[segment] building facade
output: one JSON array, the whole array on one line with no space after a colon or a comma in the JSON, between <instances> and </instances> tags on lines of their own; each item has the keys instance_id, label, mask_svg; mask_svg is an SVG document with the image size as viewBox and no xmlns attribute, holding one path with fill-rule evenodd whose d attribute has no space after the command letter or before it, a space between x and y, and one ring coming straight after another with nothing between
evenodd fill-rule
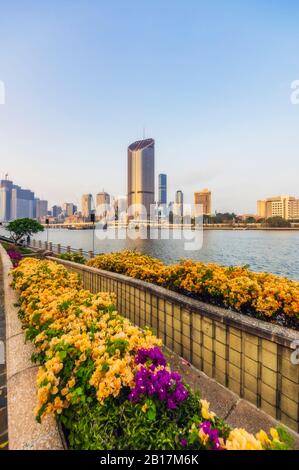
<instances>
[{"instance_id":1,"label":"building facade","mask_svg":"<svg viewBox=\"0 0 299 470\"><path fill-rule=\"evenodd\" d=\"M48 201L46 200L41 200L38 198L36 198L35 201L35 218L39 220L43 219L41 218L46 218L48 215Z\"/></svg>"},{"instance_id":2,"label":"building facade","mask_svg":"<svg viewBox=\"0 0 299 470\"><path fill-rule=\"evenodd\" d=\"M35 218L35 197L33 192L29 190L25 190L18 186L13 186L11 193L11 219L13 220L21 218Z\"/></svg>"},{"instance_id":3,"label":"building facade","mask_svg":"<svg viewBox=\"0 0 299 470\"><path fill-rule=\"evenodd\" d=\"M183 217L184 213L184 198L183 193L181 190L177 190L175 195L174 214L174 215L179 217Z\"/></svg>"},{"instance_id":4,"label":"building facade","mask_svg":"<svg viewBox=\"0 0 299 470\"><path fill-rule=\"evenodd\" d=\"M166 205L167 203L167 175L165 174L159 174L158 179L158 204L161 205Z\"/></svg>"},{"instance_id":5,"label":"building facade","mask_svg":"<svg viewBox=\"0 0 299 470\"><path fill-rule=\"evenodd\" d=\"M82 197L81 205L82 215L83 219L88 220L86 221L90 220L90 218L92 211L92 195L90 194L84 194Z\"/></svg>"},{"instance_id":6,"label":"building facade","mask_svg":"<svg viewBox=\"0 0 299 470\"><path fill-rule=\"evenodd\" d=\"M211 191L207 190L209 189L204 189L204 190L197 192L194 193L194 197L195 213L197 215L211 215L212 213L212 196ZM201 214L197 213L201 210ZM200 208L201 206L202 210Z\"/></svg>"},{"instance_id":7,"label":"building facade","mask_svg":"<svg viewBox=\"0 0 299 470\"><path fill-rule=\"evenodd\" d=\"M295 220L299 219L299 200L294 197L287 195L280 195L282 196L273 197L262 200L257 201L257 212L259 217L266 219L272 217L281 217L287 220Z\"/></svg>"},{"instance_id":8,"label":"building facade","mask_svg":"<svg viewBox=\"0 0 299 470\"><path fill-rule=\"evenodd\" d=\"M64 203L62 207L64 214L65 217L72 217L77 211L77 206L75 204L71 203Z\"/></svg>"},{"instance_id":9,"label":"building facade","mask_svg":"<svg viewBox=\"0 0 299 470\"><path fill-rule=\"evenodd\" d=\"M130 218L135 218L142 219L149 218L151 207L154 203L155 199L155 141L152 139L145 139L147 140L136 141L128 147L128 214Z\"/></svg>"},{"instance_id":10,"label":"building facade","mask_svg":"<svg viewBox=\"0 0 299 470\"><path fill-rule=\"evenodd\" d=\"M101 219L102 217L106 217L108 210L109 212L110 206L110 196L107 192L103 191L96 194L96 214L97 218Z\"/></svg>"},{"instance_id":11,"label":"building facade","mask_svg":"<svg viewBox=\"0 0 299 470\"><path fill-rule=\"evenodd\" d=\"M0 222L7 222L12 219L11 218L11 200L12 194L13 182L9 180L7 178L3 180L0 180Z\"/></svg>"},{"instance_id":12,"label":"building facade","mask_svg":"<svg viewBox=\"0 0 299 470\"><path fill-rule=\"evenodd\" d=\"M55 218L57 218L62 214L63 210L62 212L62 207L60 206L54 205L52 208L52 216Z\"/></svg>"}]
</instances>

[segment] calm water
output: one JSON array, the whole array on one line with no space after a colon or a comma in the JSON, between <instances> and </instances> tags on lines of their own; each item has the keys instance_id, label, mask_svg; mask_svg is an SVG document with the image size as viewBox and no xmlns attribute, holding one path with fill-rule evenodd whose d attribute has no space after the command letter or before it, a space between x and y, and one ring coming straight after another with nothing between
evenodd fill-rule
<instances>
[{"instance_id":1,"label":"calm water","mask_svg":"<svg viewBox=\"0 0 299 470\"><path fill-rule=\"evenodd\" d=\"M141 240L132 240L128 239L120 240L100 240L95 237L95 252L108 252L135 248L145 253L161 259L167 263L173 263L182 258L189 258L206 262L214 262L226 265L238 265L249 264L252 270L270 272L299 280L299 232L267 231L215 231L204 231L202 249L194 251L185 251L185 239L156 240L149 239ZM92 249L92 230L49 229L49 241L63 245L69 245L75 248L81 248L87 251ZM46 232L35 236L35 239L46 240ZM181 231L174 231L173 236L181 236ZM184 232L186 237L192 232ZM125 237L125 232L121 233ZM163 230L158 233L163 233Z\"/></svg>"}]
</instances>

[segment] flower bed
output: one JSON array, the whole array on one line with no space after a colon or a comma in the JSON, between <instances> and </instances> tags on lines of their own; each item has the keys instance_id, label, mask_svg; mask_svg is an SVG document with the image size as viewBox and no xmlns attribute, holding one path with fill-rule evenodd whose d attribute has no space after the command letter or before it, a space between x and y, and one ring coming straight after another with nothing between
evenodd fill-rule
<instances>
[{"instance_id":1,"label":"flower bed","mask_svg":"<svg viewBox=\"0 0 299 470\"><path fill-rule=\"evenodd\" d=\"M182 379L178 373L171 371L160 348L161 342L147 329L142 331L116 312L114 306L115 296L105 293L92 294L83 289L77 275L69 272L62 266L53 262L26 258L13 272L13 285L20 295L20 305L19 316L26 331L26 338L32 341L36 349L32 359L40 363L37 380L38 392L38 402L35 412L39 421L47 414L54 414L64 426L70 447L74 449L140 449L145 450L156 449L228 449L285 449L290 447L288 436L282 428L270 430L270 437L263 431L254 436L241 429L232 429L210 411L208 402L199 398Z\"/></svg>"},{"instance_id":2,"label":"flower bed","mask_svg":"<svg viewBox=\"0 0 299 470\"><path fill-rule=\"evenodd\" d=\"M253 316L264 320L293 328L299 330L299 282L294 281L268 273L259 273L250 271L247 267L227 267L210 263L208 264L186 260L174 265L165 265L161 261L134 251L123 251L123 252L100 255L88 262L89 266L122 274L157 284L203 301L223 307L229 308L241 313Z\"/></svg>"},{"instance_id":3,"label":"flower bed","mask_svg":"<svg viewBox=\"0 0 299 470\"><path fill-rule=\"evenodd\" d=\"M27 254L31 251L23 247L15 245L16 244L5 242L3 242L1 243L4 248L9 256L13 265L16 267L22 258L22 254Z\"/></svg>"}]
</instances>

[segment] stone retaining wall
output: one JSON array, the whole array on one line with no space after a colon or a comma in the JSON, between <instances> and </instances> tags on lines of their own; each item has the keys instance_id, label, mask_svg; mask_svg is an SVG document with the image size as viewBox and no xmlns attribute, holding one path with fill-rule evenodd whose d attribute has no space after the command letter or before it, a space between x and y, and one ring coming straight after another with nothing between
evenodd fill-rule
<instances>
[{"instance_id":1,"label":"stone retaining wall","mask_svg":"<svg viewBox=\"0 0 299 470\"><path fill-rule=\"evenodd\" d=\"M58 429L57 423L53 417L48 417L43 420L42 424L38 424L34 416L34 409L36 405L36 379L38 366L32 364L31 359L33 348L31 344L25 342L25 335L17 315L18 310L15 304L19 301L16 293L10 286L11 279L9 273L12 267L10 260L2 246L0 244L0 256L2 264L4 287L5 316L6 320L6 354L7 388L8 428L9 450L63 450L62 439Z\"/></svg>"},{"instance_id":2,"label":"stone retaining wall","mask_svg":"<svg viewBox=\"0 0 299 470\"><path fill-rule=\"evenodd\" d=\"M117 310L139 327L150 326L167 347L191 363L197 368L229 389L297 432L298 426L299 365L292 364L291 356L294 351L291 346L294 341L299 339L299 332L251 318L246 316L200 302L148 283L117 274L49 257L49 258L62 264L69 269L80 274L85 288L93 292L104 291L114 292L117 296Z\"/></svg>"}]
</instances>

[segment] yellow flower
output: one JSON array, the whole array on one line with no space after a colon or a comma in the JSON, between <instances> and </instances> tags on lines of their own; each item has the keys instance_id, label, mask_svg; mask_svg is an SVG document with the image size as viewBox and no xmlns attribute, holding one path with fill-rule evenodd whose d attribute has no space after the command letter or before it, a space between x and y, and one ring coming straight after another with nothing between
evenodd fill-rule
<instances>
[{"instance_id":1,"label":"yellow flower","mask_svg":"<svg viewBox=\"0 0 299 470\"><path fill-rule=\"evenodd\" d=\"M270 440L266 432L262 430L260 432L256 434L256 439L261 442L262 446L266 446L269 445L270 441Z\"/></svg>"},{"instance_id":2,"label":"yellow flower","mask_svg":"<svg viewBox=\"0 0 299 470\"><path fill-rule=\"evenodd\" d=\"M147 412L148 408L149 408L147 404L145 403L142 408L142 410L145 414Z\"/></svg>"},{"instance_id":3,"label":"yellow flower","mask_svg":"<svg viewBox=\"0 0 299 470\"><path fill-rule=\"evenodd\" d=\"M200 400L201 406L201 411L202 417L206 420L213 420L216 415L214 412L209 411L209 408L210 404L208 401L204 400Z\"/></svg>"},{"instance_id":4,"label":"yellow flower","mask_svg":"<svg viewBox=\"0 0 299 470\"><path fill-rule=\"evenodd\" d=\"M205 433L204 433L202 429L200 429L199 432L199 439L202 444L206 445L208 443L209 439L209 435Z\"/></svg>"},{"instance_id":5,"label":"yellow flower","mask_svg":"<svg viewBox=\"0 0 299 470\"><path fill-rule=\"evenodd\" d=\"M271 428L270 431L271 436L274 441L279 441L280 437L279 439L279 435L276 429L275 428Z\"/></svg>"},{"instance_id":6,"label":"yellow flower","mask_svg":"<svg viewBox=\"0 0 299 470\"><path fill-rule=\"evenodd\" d=\"M227 450L263 450L262 444L251 434L244 429L240 429L236 428L230 432L230 434L226 442L225 446Z\"/></svg>"}]
</instances>

